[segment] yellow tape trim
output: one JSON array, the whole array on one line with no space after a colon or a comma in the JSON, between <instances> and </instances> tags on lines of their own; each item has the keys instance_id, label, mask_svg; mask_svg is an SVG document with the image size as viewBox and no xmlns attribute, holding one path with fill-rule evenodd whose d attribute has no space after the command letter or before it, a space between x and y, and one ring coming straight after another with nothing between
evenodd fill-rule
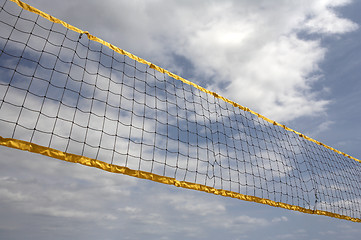
<instances>
[{"instance_id":1,"label":"yellow tape trim","mask_svg":"<svg viewBox=\"0 0 361 240\"><path fill-rule=\"evenodd\" d=\"M148 65L151 68L168 75L173 78L181 81L217 98L218 98L244 111L249 112L266 121L275 125L283 128L288 131L293 132L299 136L307 140L315 143L346 157L354 160L361 163L361 160L360 160L340 151L318 141L304 135L296 131L266 117L250 109L217 94L217 93L210 91L194 83L164 69L132 54L109 43L90 34L89 32L81 30L65 22L39 10L19 0L10 0L17 4L25 10L35 13L52 22L56 23L61 24L65 27L81 34L86 34L89 40L101 43L103 45L108 47L118 53L127 56L132 59L140 63Z\"/></svg>"},{"instance_id":2,"label":"yellow tape trim","mask_svg":"<svg viewBox=\"0 0 361 240\"><path fill-rule=\"evenodd\" d=\"M127 167L110 164L102 161L78 155L64 152L25 141L8 138L4 138L0 136L0 145L12 148L35 153L65 161L74 163L78 163L86 166L98 168L113 173L119 173L139 178L153 181L178 187L195 190L238 199L267 205L310 214L322 215L356 222L361 222L361 219L357 218L353 218L348 216L320 210L313 210L280 202L276 202L269 199L261 198L221 189L218 189L200 184L183 181L179 181L174 178L158 175L156 174L138 170L133 170Z\"/></svg>"}]
</instances>

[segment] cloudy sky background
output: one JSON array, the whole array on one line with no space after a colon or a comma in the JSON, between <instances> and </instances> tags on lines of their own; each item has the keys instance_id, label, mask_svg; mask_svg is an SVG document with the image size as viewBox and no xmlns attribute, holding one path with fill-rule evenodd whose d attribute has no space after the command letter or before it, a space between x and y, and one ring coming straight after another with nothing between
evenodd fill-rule
<instances>
[{"instance_id":1,"label":"cloudy sky background","mask_svg":"<svg viewBox=\"0 0 361 240\"><path fill-rule=\"evenodd\" d=\"M134 54L256 111L266 116L360 159L361 129L359 122L361 102L360 60L361 48L361 18L359 14L361 3L341 0L303 1L131 1L64 1L34 0L27 3ZM1 152L0 185L0 237L7 239L63 239L67 238L84 239L182 239L186 238L231 239L263 238L268 239L340 239L357 239L360 235L359 224L318 216L312 216L173 187L97 170L2 147Z\"/></svg>"}]
</instances>

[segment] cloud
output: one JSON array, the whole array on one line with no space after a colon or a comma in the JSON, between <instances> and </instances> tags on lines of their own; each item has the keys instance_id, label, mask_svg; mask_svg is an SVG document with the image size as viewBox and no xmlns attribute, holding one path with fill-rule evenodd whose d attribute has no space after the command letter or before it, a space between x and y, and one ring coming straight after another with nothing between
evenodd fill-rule
<instances>
[{"instance_id":1,"label":"cloud","mask_svg":"<svg viewBox=\"0 0 361 240\"><path fill-rule=\"evenodd\" d=\"M284 216L280 217L277 217L272 219L271 222L274 223L283 222L287 222L288 220L288 218Z\"/></svg>"},{"instance_id":2,"label":"cloud","mask_svg":"<svg viewBox=\"0 0 361 240\"><path fill-rule=\"evenodd\" d=\"M203 239L206 237L211 238L220 234L232 238L238 234L251 232L257 227L258 229L278 223L275 217L265 215L261 217L253 216L248 211L238 209L242 204L238 201L233 199L227 203L225 199L209 194L176 188L168 186L117 174L113 174L75 164L68 163L25 152L5 148L1 148L2 153L0 175L0 186L1 192L0 203L2 216L21 216L24 222L19 220L13 223L12 228L16 230L18 236L24 233L26 224L31 223L34 229L50 233L64 232L64 234L77 235L81 240L85 231L91 234L90 239L96 239L96 233L105 233L111 239L116 238L121 231L125 239L148 235L148 239L158 239L164 236L175 240L186 237ZM10 226L11 220L5 217L0 220L6 226ZM30 160L27 156L34 156ZM47 236L44 232L41 237ZM11 192L12 194L2 194Z\"/></svg>"},{"instance_id":3,"label":"cloud","mask_svg":"<svg viewBox=\"0 0 361 240\"><path fill-rule=\"evenodd\" d=\"M320 123L317 129L311 133L310 134L310 135L315 136L320 133L325 131L329 130L332 125L336 123L333 121L327 120L325 121Z\"/></svg>"},{"instance_id":4,"label":"cloud","mask_svg":"<svg viewBox=\"0 0 361 240\"><path fill-rule=\"evenodd\" d=\"M14 202L23 201L29 200L29 198L23 194L19 192L15 192L10 190L11 189L0 189L1 197L0 199L6 201L10 201Z\"/></svg>"},{"instance_id":5,"label":"cloud","mask_svg":"<svg viewBox=\"0 0 361 240\"><path fill-rule=\"evenodd\" d=\"M161 66L173 71L182 76L189 76L190 80L203 85L210 89L218 92L222 95L278 121L288 121L303 116L312 116L324 113L330 101L319 97L319 93L311 88L316 81L324 81L319 65L323 60L327 51L320 40L323 35L343 34L357 29L357 24L337 14L337 7L348 5L350 1L334 1L328 0L295 2L285 1L195 1L184 2L155 0L157 1L138 1L130 3L126 1L107 1L109 2L88 1L86 5L71 1L63 2L55 9L50 1L29 1L37 6L114 44ZM300 36L304 33L313 35L312 40ZM97 9L95 18L89 12L95 12L91 9Z\"/></svg>"},{"instance_id":6,"label":"cloud","mask_svg":"<svg viewBox=\"0 0 361 240\"><path fill-rule=\"evenodd\" d=\"M79 219L85 221L93 221L97 222L99 219L102 220L115 220L118 218L114 215L110 214L103 214L99 212L94 212L86 210L87 211L81 211L74 209L65 208L59 207L47 207L35 206L27 210L30 214L47 216L52 217L58 218L62 218Z\"/></svg>"},{"instance_id":7,"label":"cloud","mask_svg":"<svg viewBox=\"0 0 361 240\"><path fill-rule=\"evenodd\" d=\"M268 221L266 219L260 218L256 218L244 215L236 217L233 222L235 224L241 224L239 225L246 224L250 224L254 225L263 226L268 224Z\"/></svg>"},{"instance_id":8,"label":"cloud","mask_svg":"<svg viewBox=\"0 0 361 240\"><path fill-rule=\"evenodd\" d=\"M320 1L314 4L314 6L311 11L309 18L305 22L304 27L307 31L311 33L330 34L341 34L349 32L358 29L358 25L350 20L343 18L337 15L337 14L333 8L343 6L351 3L353 1L347 0L342 0L338 1Z\"/></svg>"},{"instance_id":9,"label":"cloud","mask_svg":"<svg viewBox=\"0 0 361 240\"><path fill-rule=\"evenodd\" d=\"M13 236L22 236L41 231L40 239L45 239L50 235L54 235L56 239L62 239L63 235L75 236L79 239L99 239L99 234L104 235L110 239L118 239L120 232L124 239L144 238L151 239L184 239L184 236L195 239L218 239L222 236L232 239L250 234L256 238L261 236L265 232L270 232L269 237L288 232L282 225L291 223L295 214L279 216L280 209L258 206L251 206L247 203L233 199L223 198L209 194L177 188L117 174L113 174L75 164L60 161L29 153L1 147L0 190L0 196L1 214L0 225L13 229L16 233L12 232ZM12 195L2 194L10 191ZM314 218L318 223L320 218Z\"/></svg>"},{"instance_id":10,"label":"cloud","mask_svg":"<svg viewBox=\"0 0 361 240\"><path fill-rule=\"evenodd\" d=\"M207 201L195 198L190 196L186 198L183 197L185 196L179 195L163 195L165 196L161 196L161 197L163 201L167 201L173 208L180 212L187 213L187 215L197 215L204 216L219 215L225 212L226 211L226 207L218 201Z\"/></svg>"}]
</instances>

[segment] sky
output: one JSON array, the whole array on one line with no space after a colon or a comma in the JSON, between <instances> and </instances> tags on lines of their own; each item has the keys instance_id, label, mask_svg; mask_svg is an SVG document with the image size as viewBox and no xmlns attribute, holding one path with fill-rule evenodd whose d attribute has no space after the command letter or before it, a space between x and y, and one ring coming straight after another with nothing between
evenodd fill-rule
<instances>
[{"instance_id":1,"label":"sky","mask_svg":"<svg viewBox=\"0 0 361 240\"><path fill-rule=\"evenodd\" d=\"M281 123L357 158L361 158L360 116L361 75L361 31L360 2L343 0L291 1L171 1L160 0L142 1L81 1L28 0L27 3L134 54ZM0 237L4 239L67 239L145 239L252 239L256 238L271 239L358 239L361 233L359 224L327 217L310 215L174 187L112 173L16 150L1 147L0 190Z\"/></svg>"}]
</instances>

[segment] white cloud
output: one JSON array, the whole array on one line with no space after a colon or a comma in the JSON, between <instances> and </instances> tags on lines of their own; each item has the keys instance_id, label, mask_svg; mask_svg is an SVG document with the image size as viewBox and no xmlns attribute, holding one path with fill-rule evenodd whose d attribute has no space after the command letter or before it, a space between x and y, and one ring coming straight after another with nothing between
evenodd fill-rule
<instances>
[{"instance_id":1,"label":"white cloud","mask_svg":"<svg viewBox=\"0 0 361 240\"><path fill-rule=\"evenodd\" d=\"M358 29L358 25L349 20L340 18L337 16L335 12L331 11L322 11L318 13L317 14L317 15L306 22L305 27L310 33L314 33L337 34L341 34Z\"/></svg>"},{"instance_id":2,"label":"white cloud","mask_svg":"<svg viewBox=\"0 0 361 240\"><path fill-rule=\"evenodd\" d=\"M284 222L287 222L288 220L288 218L284 216L280 217L273 218L272 221L271 219L272 223Z\"/></svg>"},{"instance_id":3,"label":"white cloud","mask_svg":"<svg viewBox=\"0 0 361 240\"><path fill-rule=\"evenodd\" d=\"M82 211L74 209L61 207L49 207L35 206L25 210L31 214L35 214L36 215L40 214L45 216L56 217L66 218L86 220L87 221L109 220L115 220L118 218L117 217L111 214L103 214L100 212L93 212L88 210L84 211Z\"/></svg>"},{"instance_id":4,"label":"white cloud","mask_svg":"<svg viewBox=\"0 0 361 240\"><path fill-rule=\"evenodd\" d=\"M7 201L12 201L14 202L30 200L28 199L30 198L26 196L20 192L15 192L5 188L6 189L0 189L0 196L1 194L0 200Z\"/></svg>"},{"instance_id":5,"label":"white cloud","mask_svg":"<svg viewBox=\"0 0 361 240\"><path fill-rule=\"evenodd\" d=\"M297 2L293 1L183 1L158 1L110 1L106 2L88 1L86 5L72 1L61 3L57 9L51 1L29 1L53 14L98 36L120 47L130 51L178 74L191 76L191 80L197 83L205 83L209 89L222 93L222 95L278 121L288 121L299 117L316 115L324 112L329 102L326 98L322 100L312 88L313 82L323 80L319 67L327 51L317 39L323 35L342 34L357 29L358 25L337 14L337 7L348 5L350 1L336 1L326 0ZM301 32L315 33L314 41L299 37ZM189 62L191 67L183 67L174 54ZM91 16L92 9L97 9L97 17Z\"/></svg>"},{"instance_id":6,"label":"white cloud","mask_svg":"<svg viewBox=\"0 0 361 240\"><path fill-rule=\"evenodd\" d=\"M233 222L235 224L241 224L239 225L246 224L250 224L259 226L263 226L268 224L268 221L266 219L262 218L256 218L244 215L236 217Z\"/></svg>"},{"instance_id":7,"label":"white cloud","mask_svg":"<svg viewBox=\"0 0 361 240\"><path fill-rule=\"evenodd\" d=\"M330 129L330 128L335 122L333 121L327 120L323 122L322 121L319 125L316 130L311 133L308 134L308 136L317 136L317 134L321 133Z\"/></svg>"},{"instance_id":8,"label":"white cloud","mask_svg":"<svg viewBox=\"0 0 361 240\"><path fill-rule=\"evenodd\" d=\"M226 208L221 202L217 201L207 201L195 198L190 196L186 198L184 196L180 195L165 195L160 197L163 199L161 200L169 202L170 205L180 212L186 212L187 214L204 216L219 215L225 212Z\"/></svg>"},{"instance_id":9,"label":"white cloud","mask_svg":"<svg viewBox=\"0 0 361 240\"><path fill-rule=\"evenodd\" d=\"M314 5L311 11L310 16L305 22L304 28L311 33L332 34L341 34L352 31L356 30L358 27L358 25L347 19L341 17L335 12L333 8L343 6L351 3L353 1L347 0L332 1L330 0L321 0L323 1L318 1L313 4Z\"/></svg>"}]
</instances>

